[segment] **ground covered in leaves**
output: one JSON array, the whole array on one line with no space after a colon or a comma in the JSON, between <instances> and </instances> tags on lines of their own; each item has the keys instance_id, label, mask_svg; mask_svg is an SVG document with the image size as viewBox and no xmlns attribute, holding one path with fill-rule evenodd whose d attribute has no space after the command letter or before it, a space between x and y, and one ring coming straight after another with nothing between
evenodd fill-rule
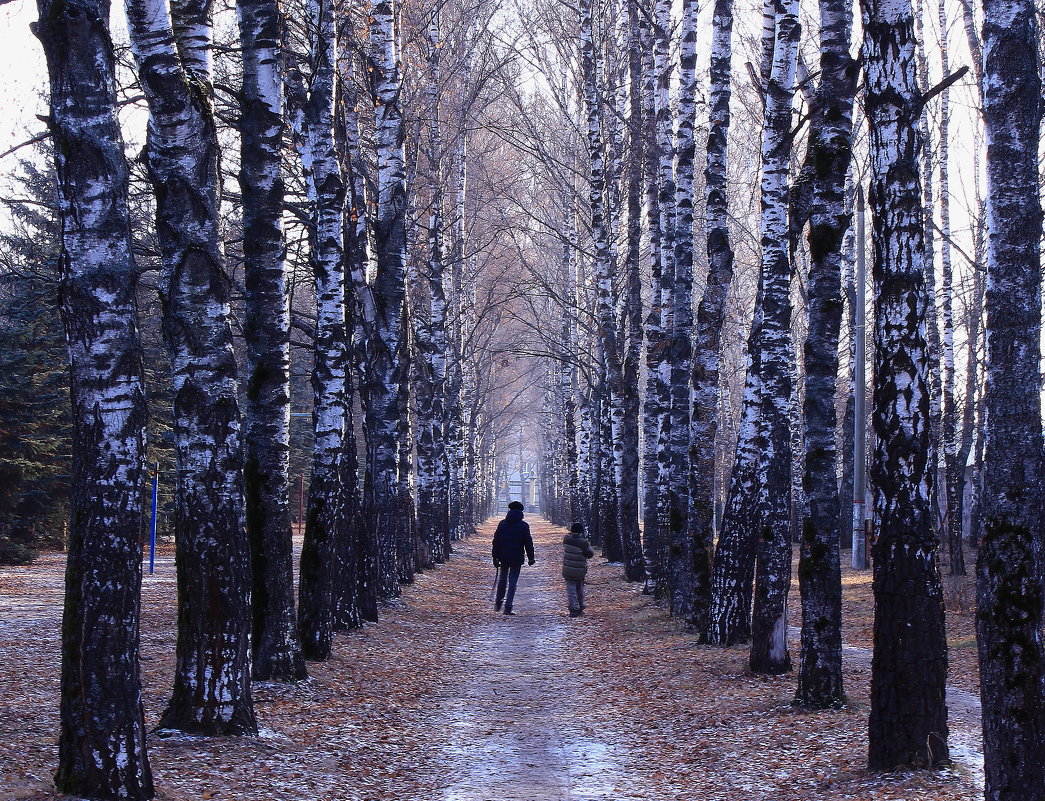
<instances>
[{"instance_id":1,"label":"ground covered in leaves","mask_svg":"<svg viewBox=\"0 0 1045 801\"><path fill-rule=\"evenodd\" d=\"M514 618L492 612L491 526L458 547L450 563L421 576L383 611L381 623L339 636L332 661L310 665L311 679L295 686L257 685L255 696L262 737L216 740L150 735L150 753L160 799L261 799L363 801L494 801L584 801L598 799L743 801L972 799L982 797L973 674L962 656L950 698L955 765L940 771L875 775L865 772L871 606L869 574L846 574L846 681L851 703L844 710L812 713L792 709L795 676L761 677L747 673L745 648L721 649L702 646L637 587L621 581L619 567L594 559L588 581L588 614L570 620L559 572L562 530L533 520L538 566L524 568ZM50 799L56 751L62 556L47 555L28 568L0 568L0 799ZM169 690L173 669L175 583L172 562L163 558L145 582L142 648L145 705L149 726L155 726Z\"/></svg>"}]
</instances>

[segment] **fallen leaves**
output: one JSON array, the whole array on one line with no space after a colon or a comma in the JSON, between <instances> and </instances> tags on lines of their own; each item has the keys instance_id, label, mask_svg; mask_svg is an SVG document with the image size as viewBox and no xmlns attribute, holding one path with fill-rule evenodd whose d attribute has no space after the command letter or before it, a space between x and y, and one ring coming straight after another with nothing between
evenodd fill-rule
<instances>
[{"instance_id":1,"label":"fallen leaves","mask_svg":"<svg viewBox=\"0 0 1045 801\"><path fill-rule=\"evenodd\" d=\"M846 680L851 702L845 710L814 713L791 708L795 676L755 677L747 673L747 649L705 647L619 575L620 569L595 559L589 577L587 617L570 620L556 568L562 532L537 520L538 568L524 572L515 619L492 615L487 529L471 541L458 543L451 562L417 578L398 601L383 609L381 623L338 636L333 660L309 666L311 679L295 685L257 684L254 693L262 735L256 738L149 737L152 762L161 801L225 800L478 801L489 798L541 801L612 799L750 801L975 799L980 796L974 773L962 766L946 771L876 775L865 772L868 665L847 657ZM0 798L48 800L56 753L62 557L50 554L30 568L4 569L0 583ZM172 568L161 563L161 572L144 580L142 646L146 722L154 727L166 701L173 672L174 614ZM870 585L861 574L846 583L846 637L857 647L867 647L871 620ZM969 637L959 622L952 637Z\"/></svg>"}]
</instances>

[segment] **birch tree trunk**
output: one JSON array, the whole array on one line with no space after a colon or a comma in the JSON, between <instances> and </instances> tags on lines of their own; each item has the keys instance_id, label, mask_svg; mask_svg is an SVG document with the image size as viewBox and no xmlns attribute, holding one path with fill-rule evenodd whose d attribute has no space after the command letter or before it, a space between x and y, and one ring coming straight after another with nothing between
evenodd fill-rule
<instances>
[{"instance_id":1,"label":"birch tree trunk","mask_svg":"<svg viewBox=\"0 0 1045 801\"><path fill-rule=\"evenodd\" d=\"M871 476L874 493L877 539L873 546L873 577L875 613L868 762L871 770L892 770L900 766L936 765L948 759L945 689L947 663L943 603L933 511L934 451L930 436L929 354L926 341L928 299L919 171L922 143L918 122L922 99L917 80L913 16L910 4L862 0L864 32L865 106L871 134L871 206L874 218L875 371L872 420L876 437Z\"/></svg>"},{"instance_id":2,"label":"birch tree trunk","mask_svg":"<svg viewBox=\"0 0 1045 801\"><path fill-rule=\"evenodd\" d=\"M467 500L468 486L468 423L465 418L469 405L465 394L470 391L470 376L466 371L465 360L466 338L470 333L473 317L465 289L467 232L466 218L468 185L468 134L471 104L466 102L460 110L460 121L452 159L455 175L453 218L451 222L450 293L448 312L452 321L448 327L450 353L452 358L447 377L447 437L450 462L450 522L453 538L460 539L474 532L473 505ZM471 87L475 48L478 40L479 21L483 0L479 0L474 24L471 30L471 42L463 64L462 79L466 87Z\"/></svg>"},{"instance_id":3,"label":"birch tree trunk","mask_svg":"<svg viewBox=\"0 0 1045 801\"><path fill-rule=\"evenodd\" d=\"M926 263L925 279L928 298L926 336L929 355L930 426L929 435L934 447L934 469L939 469L939 443L941 443L942 419L941 343L937 312L935 267L936 239L935 210L938 202L935 196L932 132L929 121L928 105L923 103L920 107L919 124L922 140L921 175L924 259ZM914 32L918 43L916 64L918 85L922 93L928 89L930 79L925 34L926 0L914 0ZM945 523L940 507L938 480L931 485L934 524L942 527Z\"/></svg>"},{"instance_id":4,"label":"birch tree trunk","mask_svg":"<svg viewBox=\"0 0 1045 801\"><path fill-rule=\"evenodd\" d=\"M399 595L398 565L400 545L410 521L404 520L400 496L399 451L403 424L403 403L408 377L405 331L405 212L406 204L404 130L399 102L401 86L399 72L395 22L396 0L378 0L370 6L370 78L376 114L375 144L377 152L376 202L373 219L376 270L373 285L375 317L372 333L367 342L367 373L364 397L367 441L367 473L365 495L366 519L373 530L378 552L378 595L385 598Z\"/></svg>"},{"instance_id":5,"label":"birch tree trunk","mask_svg":"<svg viewBox=\"0 0 1045 801\"><path fill-rule=\"evenodd\" d=\"M759 457L756 476L759 488L759 526L750 665L754 673L785 673L791 666L787 646L786 606L791 570L790 492L791 446L789 409L792 391L792 368L790 288L791 262L788 240L788 179L791 150L791 122L800 31L797 0L775 0L776 26L773 66L767 88L763 141L762 206L762 256L761 395L760 424L765 447Z\"/></svg>"},{"instance_id":6,"label":"birch tree trunk","mask_svg":"<svg viewBox=\"0 0 1045 801\"><path fill-rule=\"evenodd\" d=\"M638 0L627 0L628 30L628 118L630 145L627 156L626 193L627 219L625 267L624 323L627 327L625 344L622 354L622 408L620 496L619 500L620 536L623 553L625 578L630 581L642 581L646 572L642 549L639 521L640 431L641 411L639 383L643 333L641 271L642 185L642 148L641 143L643 119L642 89L641 27L639 19Z\"/></svg>"},{"instance_id":7,"label":"birch tree trunk","mask_svg":"<svg viewBox=\"0 0 1045 801\"><path fill-rule=\"evenodd\" d=\"M846 212L851 220L843 239L842 254L843 289L845 294L847 326L848 324L845 399L838 450L838 458L840 462L839 515L840 545L845 545L846 531L851 534L853 526L852 498L854 494L855 472L855 411L856 373L856 338L857 334L856 317L857 290L855 276L856 248L856 232L852 220L856 191L851 160L845 193ZM862 292L859 302L863 302Z\"/></svg>"},{"instance_id":8,"label":"birch tree trunk","mask_svg":"<svg viewBox=\"0 0 1045 801\"><path fill-rule=\"evenodd\" d=\"M320 661L330 658L334 626L334 567L338 552L338 538L345 534L346 504L344 474L345 445L347 426L347 383L348 365L343 237L345 187L334 142L335 58L337 51L337 27L332 0L311 0L306 8L310 53L310 72L307 95L301 75L289 75L289 98L298 131L299 151L311 208L309 256L314 279L317 315L312 374L314 446L299 583L299 628L305 659Z\"/></svg>"},{"instance_id":9,"label":"birch tree trunk","mask_svg":"<svg viewBox=\"0 0 1045 801\"><path fill-rule=\"evenodd\" d=\"M967 308L966 323L967 336L966 349L965 405L963 411L958 460L960 468L957 494L960 502L960 514L963 539L977 545L979 535L968 525L970 508L966 500L967 491L976 481L970 474L975 474L978 461L974 460L978 419L982 414L982 360L980 355L982 319L985 289L983 277L978 267L973 272L972 296ZM981 218L977 225L975 238L977 243L975 250L977 265L982 264L984 219Z\"/></svg>"},{"instance_id":10,"label":"birch tree trunk","mask_svg":"<svg viewBox=\"0 0 1045 801\"><path fill-rule=\"evenodd\" d=\"M710 121L705 169L708 271L706 285L697 310L692 378L691 471L689 518L693 570L690 620L703 636L707 637L712 591L715 509L715 468L718 427L721 339L725 318L726 302L733 275L734 255L730 239L727 185L727 153L730 116L733 9L732 0L715 0L710 65Z\"/></svg>"},{"instance_id":11,"label":"birch tree trunk","mask_svg":"<svg viewBox=\"0 0 1045 801\"><path fill-rule=\"evenodd\" d=\"M691 404L693 311L693 257L695 126L697 88L696 65L697 16L699 9L696 0L682 0L681 36L679 62L678 122L675 145L675 166L676 190L673 209L675 216L673 250L674 278L671 289L672 323L668 358L670 362L670 413L668 447L668 470L666 487L667 517L662 521L669 552L669 580L672 614L688 619L692 608L693 571L692 564L693 554L689 536Z\"/></svg>"},{"instance_id":12,"label":"birch tree trunk","mask_svg":"<svg viewBox=\"0 0 1045 801\"><path fill-rule=\"evenodd\" d=\"M664 279L660 252L659 205L656 175L656 147L648 147L646 155L646 206L651 266L651 306L644 323L645 345L646 383L642 408L642 430L643 436L642 475L643 479L642 526L644 555L647 574L655 587L663 573L663 550L657 520L660 492L658 457L661 419L667 404L667 388L663 368L665 361L663 320L664 316L663 299ZM647 144L651 143L654 120L651 103L643 117L650 121L649 130L644 138ZM650 98L645 88L652 87L651 80L644 84L643 97Z\"/></svg>"},{"instance_id":13,"label":"birch tree trunk","mask_svg":"<svg viewBox=\"0 0 1045 801\"><path fill-rule=\"evenodd\" d=\"M417 398L418 433L417 448L417 470L419 539L430 549L434 562L445 562L450 552L449 486L445 400L448 352L446 330L447 305L444 284L444 259L442 169L443 151L439 102L441 71L440 55L443 44L437 7L428 26L429 59L428 64L429 77L428 98L429 110L428 137L429 156L432 167L432 193L428 232L428 285L429 306L427 318L418 324L416 338L420 360L419 372L424 378L418 383Z\"/></svg>"},{"instance_id":14,"label":"birch tree trunk","mask_svg":"<svg viewBox=\"0 0 1045 801\"><path fill-rule=\"evenodd\" d=\"M604 427L599 439L602 464L599 485L599 518L602 540L608 550L619 542L618 514L623 462L623 442L622 437L624 410L622 400L624 392L614 288L616 268L610 248L610 233L608 229L605 203L606 185L605 152L597 77L597 66L593 35L592 4L589 0L581 0L579 7L580 21L580 54L583 102L589 163L588 202L594 251L592 268L595 286L600 364L602 375L601 400L609 425Z\"/></svg>"},{"instance_id":15,"label":"birch tree trunk","mask_svg":"<svg viewBox=\"0 0 1045 801\"><path fill-rule=\"evenodd\" d=\"M364 504L358 474L358 460L354 417L354 390L361 390L359 376L367 374L365 342L376 318L375 304L367 278L369 256L368 174L361 147L358 107L360 101L356 75L357 58L350 56L340 59L347 71L341 80L343 121L340 127L344 137L346 208L344 220L344 242L345 274L351 279L346 291L352 299L346 301L346 317L352 344L349 354L349 374L353 379L353 387L346 387L347 416L346 421L345 459L347 519L351 529L341 542L353 548L353 557L349 564L352 601L355 607L345 623L350 626L365 620L373 622L377 621L377 547L373 531L364 521ZM334 625L341 625L339 612Z\"/></svg>"},{"instance_id":16,"label":"birch tree trunk","mask_svg":"<svg viewBox=\"0 0 1045 801\"><path fill-rule=\"evenodd\" d=\"M712 567L710 608L702 641L709 644L732 645L748 642L751 636L751 615L758 522L758 494L755 482L759 457L764 450L763 431L760 425L762 386L761 352L763 307L762 292L760 285L756 290L754 313L747 342L747 364L742 410L722 527ZM776 26L775 0L764 0L760 70L762 80L768 83L772 68Z\"/></svg>"},{"instance_id":17,"label":"birch tree trunk","mask_svg":"<svg viewBox=\"0 0 1045 801\"><path fill-rule=\"evenodd\" d=\"M43 44L50 80L50 131L54 144L61 232L60 255L62 314L67 339L73 420L73 468L62 643L59 761L54 783L61 793L100 799L150 799L155 795L147 750L138 656L139 642L146 408L141 347L137 336L135 298L138 272L132 252L128 200L128 172L116 110L114 51L108 27L109 4L92 0L39 0L39 22L32 28ZM92 623L99 620L112 621L104 627Z\"/></svg>"},{"instance_id":18,"label":"birch tree trunk","mask_svg":"<svg viewBox=\"0 0 1045 801\"><path fill-rule=\"evenodd\" d=\"M958 462L958 430L955 385L953 298L953 273L951 246L949 161L950 90L946 85L940 93L939 149L941 254L942 280L942 382L941 441L943 452L946 514L945 515L950 575L966 575L962 541L961 503L959 485L959 474L964 466ZM949 31L945 1L941 0L938 9L941 34L940 55L943 69L942 82L950 79L948 36Z\"/></svg>"},{"instance_id":19,"label":"birch tree trunk","mask_svg":"<svg viewBox=\"0 0 1045 801\"><path fill-rule=\"evenodd\" d=\"M274 0L238 0L237 6L243 61L240 129L241 139L240 187L242 196L245 297L244 337L247 348L247 380L244 409L244 481L247 534L250 541L253 583L253 675L256 680L297 681L307 676L297 632L293 591L290 492L290 315L282 221L285 188L280 171L284 124L282 81L279 68L280 21L278 5Z\"/></svg>"},{"instance_id":20,"label":"birch tree trunk","mask_svg":"<svg viewBox=\"0 0 1045 801\"><path fill-rule=\"evenodd\" d=\"M674 232L675 200L674 159L670 102L671 66L670 52L671 4L666 0L656 0L652 23L652 69L645 91L652 95L651 134L651 151L647 154L649 190L648 206L653 284L652 307L646 323L646 343L647 384L644 409L645 464L644 529L647 568L657 592L665 590L668 576L667 533L661 526L667 518L667 500L665 483L667 479L668 427L670 420L670 362L666 354L672 322L670 310L674 278Z\"/></svg>"},{"instance_id":21,"label":"birch tree trunk","mask_svg":"<svg viewBox=\"0 0 1045 801\"><path fill-rule=\"evenodd\" d=\"M796 702L805 707L825 708L843 705L841 612L840 523L836 437L836 401L839 366L838 351L842 311L842 244L850 223L846 195L846 182L851 154L852 118L858 66L850 56L852 5L844 0L822 0L820 4L821 77L814 103L816 113L805 163L812 165L812 196L808 241L811 261L807 285L808 333L805 347L804 452L803 488L806 500L806 513L802 524L799 574L802 603L802 635L801 664Z\"/></svg>"},{"instance_id":22,"label":"birch tree trunk","mask_svg":"<svg viewBox=\"0 0 1045 801\"><path fill-rule=\"evenodd\" d=\"M721 534L715 551L711 581L711 599L706 626L702 641L709 644L730 646L748 642L751 636L751 614L758 521L758 495L755 483L756 468L762 444L759 424L762 394L760 349L762 317L761 292L756 295L754 317L748 339L748 352L742 411Z\"/></svg>"},{"instance_id":23,"label":"birch tree trunk","mask_svg":"<svg viewBox=\"0 0 1045 801\"><path fill-rule=\"evenodd\" d=\"M172 364L174 399L174 434L178 474L175 511L178 582L177 662L172 698L158 726L203 735L256 734L250 687L251 626L250 555L244 520L239 408L230 319L229 286L220 239L218 142L211 85L210 0L193 0L173 6L174 26L166 0L126 0L131 43L150 113L146 153L150 177L157 200L157 230L162 266L163 333Z\"/></svg>"},{"instance_id":24,"label":"birch tree trunk","mask_svg":"<svg viewBox=\"0 0 1045 801\"><path fill-rule=\"evenodd\" d=\"M400 526L397 548L399 579L400 584L412 583L414 574L422 568L421 545L417 537L416 513L412 485L413 449L415 440L416 418L411 402L411 372L416 361L412 327L409 322L415 317L410 295L406 293L404 284L403 329L402 352L406 379L400 388L398 417L400 424L398 446L396 499L398 510L397 520ZM411 229L406 228L407 242L403 252L407 254L411 251L409 239L413 234ZM406 185L412 185L411 167L406 181Z\"/></svg>"},{"instance_id":25,"label":"birch tree trunk","mask_svg":"<svg viewBox=\"0 0 1045 801\"><path fill-rule=\"evenodd\" d=\"M1044 598L1042 580L1043 517L1038 494L1045 481L1040 396L1041 256L1042 215L1037 157L1042 110L1039 43L1035 4L1024 0L984 0L983 71L984 119L987 144L987 382L985 400L986 427L980 541L977 563L977 635L981 676L986 796L993 801L1037 801L1045 797L1045 764L1041 759L1045 741L1045 658L1041 640Z\"/></svg>"}]
</instances>

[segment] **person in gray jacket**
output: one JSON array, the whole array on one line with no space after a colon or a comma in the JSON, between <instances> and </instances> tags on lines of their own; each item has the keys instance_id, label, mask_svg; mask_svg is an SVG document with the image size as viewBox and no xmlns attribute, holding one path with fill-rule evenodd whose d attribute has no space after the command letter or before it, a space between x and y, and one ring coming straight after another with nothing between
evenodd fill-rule
<instances>
[{"instance_id":1,"label":"person in gray jacket","mask_svg":"<svg viewBox=\"0 0 1045 801\"><path fill-rule=\"evenodd\" d=\"M593 557L594 553L589 542L584 536L584 526L580 523L573 523L570 533L563 538L564 552L562 574L566 582L569 611L571 617L577 617L583 615L585 607L584 598L584 580L588 569L587 560Z\"/></svg>"}]
</instances>

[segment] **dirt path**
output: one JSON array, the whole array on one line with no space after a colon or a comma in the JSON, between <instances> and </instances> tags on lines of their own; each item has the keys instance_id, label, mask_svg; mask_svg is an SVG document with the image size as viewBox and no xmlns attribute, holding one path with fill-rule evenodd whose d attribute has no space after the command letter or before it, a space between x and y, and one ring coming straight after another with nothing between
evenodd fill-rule
<instances>
[{"instance_id":1,"label":"dirt path","mask_svg":"<svg viewBox=\"0 0 1045 801\"><path fill-rule=\"evenodd\" d=\"M570 667L571 626L579 623L564 616L565 596L559 572L558 535L536 526L538 565L524 568L515 602L516 616L485 614L481 623L447 655L460 679L439 702L432 728L451 732L445 747L448 771L456 780L445 789L442 797L448 801L477 801L490 798L525 801L536 799L614 799L620 771L605 740L582 737L576 725L588 705L579 676Z\"/></svg>"},{"instance_id":2,"label":"dirt path","mask_svg":"<svg viewBox=\"0 0 1045 801\"><path fill-rule=\"evenodd\" d=\"M562 529L531 520L537 544L538 567L523 570L513 618L493 613L488 527L458 546L451 562L420 577L383 611L380 624L338 636L334 659L310 666L311 680L292 686L256 684L255 701L263 736L222 740L150 736L149 746L160 800L220 799L300 801L600 801L607 799L750 801L979 799L983 795L975 770L961 764L943 772L870 775L865 772L868 670L861 659L847 659L846 678L851 704L845 710L810 714L792 708L795 674L771 678L749 675L746 649L703 648L635 586L622 581L620 567L594 558L588 586L589 615L569 619L559 568ZM61 558L49 555L34 566L0 571L0 801L54 799L49 780L56 757ZM162 561L143 587L143 682L147 723L154 726L167 698L173 671L174 579L172 565Z\"/></svg>"}]
</instances>

